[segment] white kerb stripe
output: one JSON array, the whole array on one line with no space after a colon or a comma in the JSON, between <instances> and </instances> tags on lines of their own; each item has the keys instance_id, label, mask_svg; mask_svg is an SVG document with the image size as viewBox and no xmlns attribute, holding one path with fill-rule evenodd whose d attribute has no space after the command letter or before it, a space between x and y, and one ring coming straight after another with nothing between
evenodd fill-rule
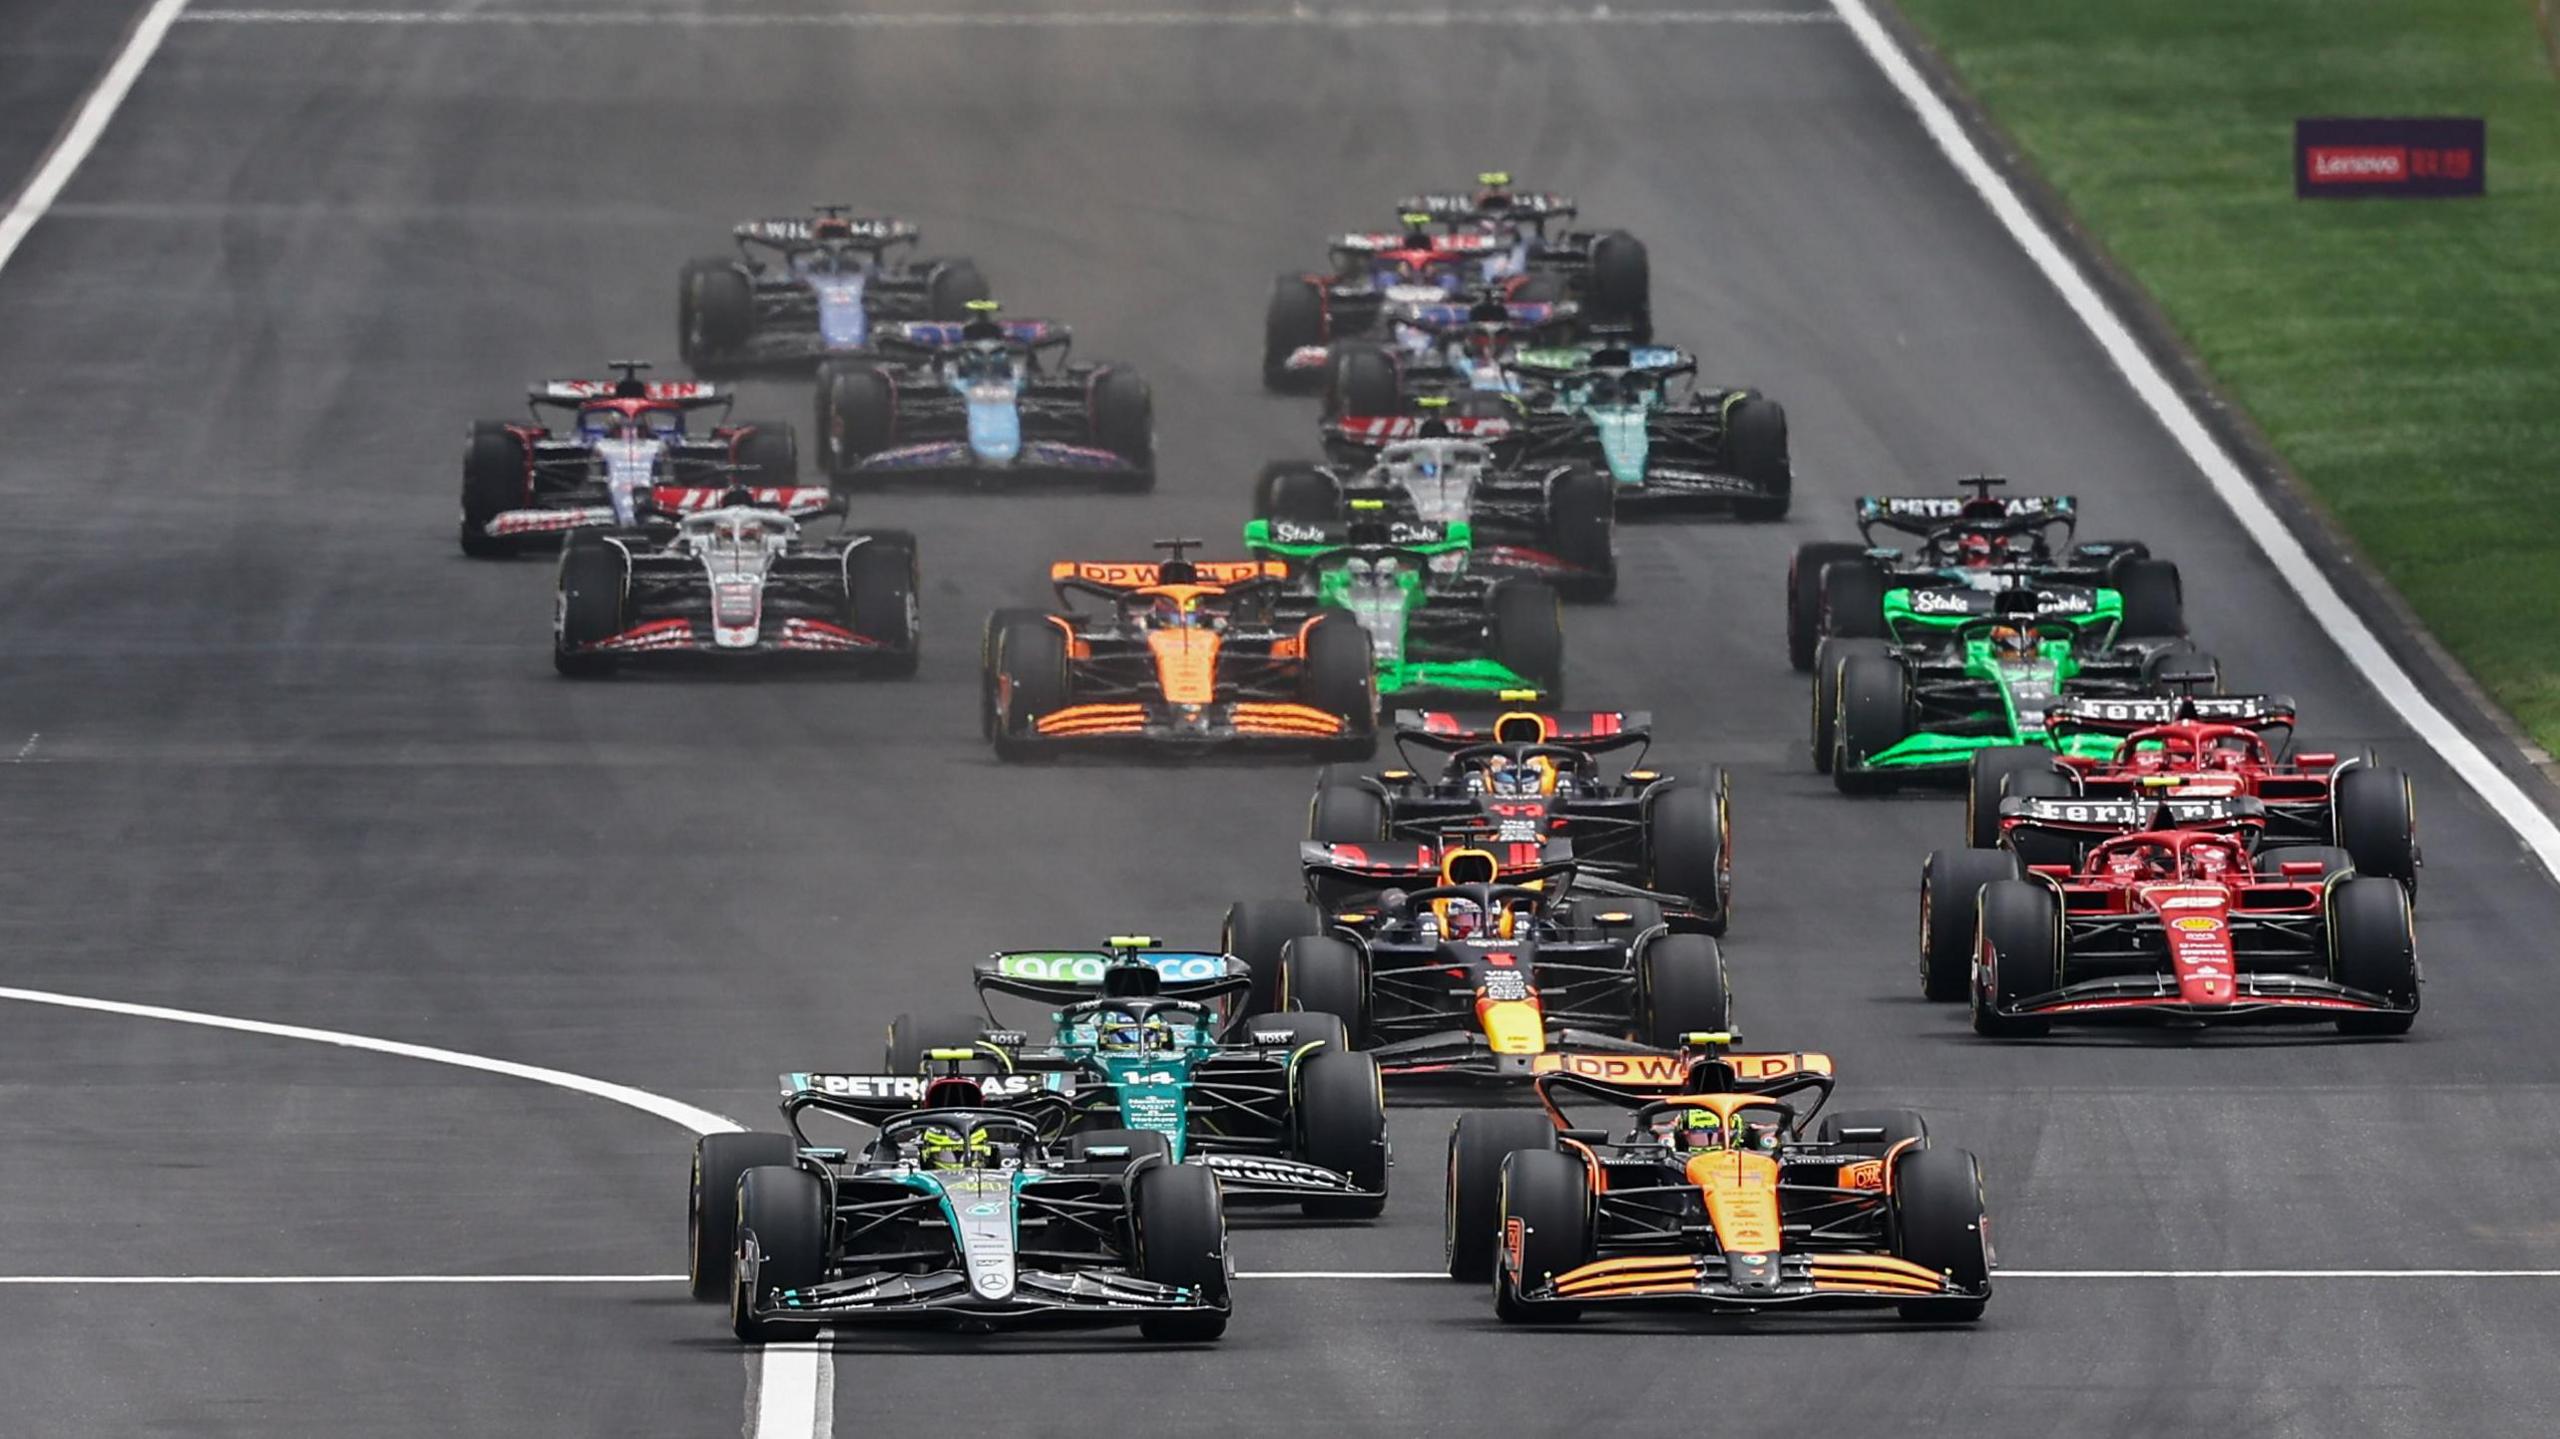
<instances>
[{"instance_id":1,"label":"white kerb stripe","mask_svg":"<svg viewBox=\"0 0 2560 1439\"><path fill-rule=\"evenodd\" d=\"M2513 830L2552 876L2560 879L2560 827L2432 702L2348 603L2181 394L1979 149L1863 0L1830 0L1835 10L1868 55L1916 113L1924 129L2065 301L2146 406L2151 410L2354 667L2466 784Z\"/></svg>"}]
</instances>

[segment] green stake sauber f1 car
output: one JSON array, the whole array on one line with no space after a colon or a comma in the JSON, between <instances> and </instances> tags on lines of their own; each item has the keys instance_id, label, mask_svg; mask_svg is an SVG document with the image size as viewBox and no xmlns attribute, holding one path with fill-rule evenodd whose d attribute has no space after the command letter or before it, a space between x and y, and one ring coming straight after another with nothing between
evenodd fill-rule
<instances>
[{"instance_id":1,"label":"green stake sauber f1 car","mask_svg":"<svg viewBox=\"0 0 2560 1439\"><path fill-rule=\"evenodd\" d=\"M2045 710L2065 697L2147 695L2176 687L2217 693L2220 664L2181 638L2120 636L2121 600L2108 590L1927 592L1923 609L1895 603L1911 592L1889 592L1886 606L1904 643L1836 637L1824 640L1816 655L1811 715L1814 768L1829 772L1843 793L1863 793L1920 778L1960 779L1975 751L2000 746L2043 743L2075 757L2109 758L2120 742L2115 735L2049 731Z\"/></svg>"},{"instance_id":2,"label":"green stake sauber f1 car","mask_svg":"<svg viewBox=\"0 0 2560 1439\"><path fill-rule=\"evenodd\" d=\"M1354 500L1348 524L1305 524L1256 519L1245 525L1245 541L1252 555L1288 562L1300 585L1326 605L1347 611L1360 621L1376 651L1378 693L1406 701L1533 688L1553 700L1563 692L1563 632L1559 592L1544 580L1495 576L1470 566L1473 531L1469 523L1388 520L1380 500Z\"/></svg>"}]
</instances>

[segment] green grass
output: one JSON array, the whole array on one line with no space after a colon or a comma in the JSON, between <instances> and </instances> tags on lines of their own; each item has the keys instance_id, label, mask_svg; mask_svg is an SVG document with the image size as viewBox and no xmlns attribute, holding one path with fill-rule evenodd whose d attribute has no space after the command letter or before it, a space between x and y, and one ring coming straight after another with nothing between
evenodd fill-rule
<instances>
[{"instance_id":1,"label":"green grass","mask_svg":"<svg viewBox=\"0 0 2560 1439\"><path fill-rule=\"evenodd\" d=\"M2437 636L2550 751L2560 746L2560 257L2560 90L2526 0L1900 0L2102 244L2152 293L2228 395L2244 407ZM2291 125L2297 115L2486 115L2488 197L2454 201L2296 201L2291 184Z\"/></svg>"}]
</instances>

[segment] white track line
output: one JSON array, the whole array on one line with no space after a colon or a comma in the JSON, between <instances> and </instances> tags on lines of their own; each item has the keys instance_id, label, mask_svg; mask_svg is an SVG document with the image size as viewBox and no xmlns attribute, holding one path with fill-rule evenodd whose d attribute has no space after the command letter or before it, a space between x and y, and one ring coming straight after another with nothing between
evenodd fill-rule
<instances>
[{"instance_id":1,"label":"white track line","mask_svg":"<svg viewBox=\"0 0 2560 1439\"><path fill-rule=\"evenodd\" d=\"M674 1284L688 1281L684 1274L534 1274L526 1275L181 1275L173 1276L85 1275L0 1276L0 1287L49 1286L284 1286L571 1285Z\"/></svg>"},{"instance_id":2,"label":"white track line","mask_svg":"<svg viewBox=\"0 0 2560 1439\"><path fill-rule=\"evenodd\" d=\"M665 13L627 10L503 11L221 8L192 11L185 20L201 24L556 27L643 26L700 29L826 29L871 32L1030 29L1258 29L1303 28L1346 29L1557 28L1585 27L1660 28L1716 25L1761 26L1832 25L1838 17L1821 11L1721 10L1618 11L1604 4L1580 10L1533 9L1469 10L1421 8L1212 10L1050 11L875 14L851 13Z\"/></svg>"},{"instance_id":3,"label":"white track line","mask_svg":"<svg viewBox=\"0 0 2560 1439\"><path fill-rule=\"evenodd\" d=\"M2512 829L2552 876L2560 879L2560 827L2430 699L2349 604L2190 405L2009 184L1966 134L1957 119L1863 0L1830 0L1836 13L1890 83L1916 112L1923 128L2069 306L2144 404L2150 409L2355 668L2462 780Z\"/></svg>"},{"instance_id":4,"label":"white track line","mask_svg":"<svg viewBox=\"0 0 2560 1439\"><path fill-rule=\"evenodd\" d=\"M33 226L46 212L90 152L188 0L153 0L67 127L0 220L0 268L4 268Z\"/></svg>"}]
</instances>

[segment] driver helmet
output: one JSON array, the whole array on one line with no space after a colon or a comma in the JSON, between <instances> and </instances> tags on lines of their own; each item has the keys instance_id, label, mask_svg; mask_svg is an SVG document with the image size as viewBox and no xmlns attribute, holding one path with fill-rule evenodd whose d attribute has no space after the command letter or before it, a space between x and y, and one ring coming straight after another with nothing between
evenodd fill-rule
<instances>
[{"instance_id":1,"label":"driver helmet","mask_svg":"<svg viewBox=\"0 0 2560 1439\"><path fill-rule=\"evenodd\" d=\"M1540 794L1546 789L1551 771L1543 772L1535 763L1511 764L1497 756L1489 760L1485 788L1490 794L1527 796Z\"/></svg>"},{"instance_id":2,"label":"driver helmet","mask_svg":"<svg viewBox=\"0 0 2560 1439\"><path fill-rule=\"evenodd\" d=\"M2033 655L2036 647L2034 631L2023 626L1999 625L1990 630L1989 641L1995 656L2007 658L2023 658Z\"/></svg>"},{"instance_id":3,"label":"driver helmet","mask_svg":"<svg viewBox=\"0 0 2560 1439\"><path fill-rule=\"evenodd\" d=\"M970 1169L989 1167L995 1157L991 1139L983 1129L952 1124L935 1124L926 1127L919 1136L916 1163L922 1169Z\"/></svg>"},{"instance_id":4,"label":"driver helmet","mask_svg":"<svg viewBox=\"0 0 2560 1439\"><path fill-rule=\"evenodd\" d=\"M1107 1016L1098 1028L1097 1047L1107 1052L1134 1054L1160 1053L1174 1048L1172 1027L1162 1016L1148 1015L1142 1019L1124 1013Z\"/></svg>"},{"instance_id":5,"label":"driver helmet","mask_svg":"<svg viewBox=\"0 0 2560 1439\"><path fill-rule=\"evenodd\" d=\"M1966 531L1956 537L1957 559L1966 568L1984 568L1999 565L2008 558L2009 544L2005 536Z\"/></svg>"},{"instance_id":6,"label":"driver helmet","mask_svg":"<svg viewBox=\"0 0 2560 1439\"><path fill-rule=\"evenodd\" d=\"M628 415L617 409L597 408L583 413L580 422L580 429L587 437L598 439L615 439L632 437L637 431L636 422Z\"/></svg>"},{"instance_id":7,"label":"driver helmet","mask_svg":"<svg viewBox=\"0 0 2560 1439\"><path fill-rule=\"evenodd\" d=\"M2138 880L2156 880L2172 877L2175 870L2174 857L2165 845L2147 844L2119 850L2111 856L2109 863L2110 873L2119 878Z\"/></svg>"},{"instance_id":8,"label":"driver helmet","mask_svg":"<svg viewBox=\"0 0 2560 1439\"><path fill-rule=\"evenodd\" d=\"M1481 910L1473 901L1453 898L1441 902L1439 919L1443 937L1456 940L1464 940L1476 935L1483 927L1483 916Z\"/></svg>"},{"instance_id":9,"label":"driver helmet","mask_svg":"<svg viewBox=\"0 0 2560 1439\"><path fill-rule=\"evenodd\" d=\"M1729 1138L1721 1115L1713 1109L1692 1107L1666 1110L1654 1116L1650 1123L1653 1136L1668 1148L1684 1151L1721 1150L1729 1147Z\"/></svg>"},{"instance_id":10,"label":"driver helmet","mask_svg":"<svg viewBox=\"0 0 2560 1439\"><path fill-rule=\"evenodd\" d=\"M1161 628L1197 628L1202 624L1204 614L1196 595L1158 595L1150 609L1154 624Z\"/></svg>"}]
</instances>

